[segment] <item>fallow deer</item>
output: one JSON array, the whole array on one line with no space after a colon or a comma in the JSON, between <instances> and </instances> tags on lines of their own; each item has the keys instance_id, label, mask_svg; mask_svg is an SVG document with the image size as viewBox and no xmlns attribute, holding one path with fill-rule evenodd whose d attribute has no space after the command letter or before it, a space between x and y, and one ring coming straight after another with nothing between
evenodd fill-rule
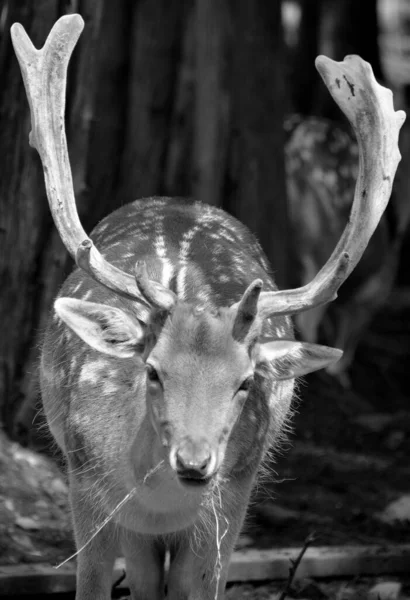
<instances>
[{"instance_id":1,"label":"fallow deer","mask_svg":"<svg viewBox=\"0 0 410 600\"><path fill-rule=\"evenodd\" d=\"M355 128L359 145L359 173L350 220L328 262L310 283L298 289L277 291L266 259L254 236L241 223L215 207L169 198L149 198L126 205L105 218L92 233L93 242L85 233L77 215L64 128L66 74L69 58L84 25L80 15L63 16L54 26L42 50L35 50L21 25L13 24L12 36L30 104L32 124L31 143L40 153L51 211L62 240L78 265L60 290L45 338L41 362L42 395L49 426L67 461L77 553L77 600L109 599L113 561L120 552L125 556L132 599L164 598L164 554L171 556L167 579L168 599L222 599L229 561L244 518L254 479L269 447L278 444L290 413L295 378L335 362L341 355L340 350L294 341L290 316L331 301L360 258L386 206L400 155L396 140L405 115L394 111L391 92L376 84L370 65L353 55L338 63L320 56L315 63L330 92Z\"/></svg>"}]
</instances>

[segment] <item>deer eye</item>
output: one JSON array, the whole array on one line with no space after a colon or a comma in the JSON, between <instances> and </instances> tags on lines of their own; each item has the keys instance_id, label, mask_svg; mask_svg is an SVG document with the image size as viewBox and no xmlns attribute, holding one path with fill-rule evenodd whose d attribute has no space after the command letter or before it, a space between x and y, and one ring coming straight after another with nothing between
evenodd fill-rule
<instances>
[{"instance_id":1,"label":"deer eye","mask_svg":"<svg viewBox=\"0 0 410 600\"><path fill-rule=\"evenodd\" d=\"M252 376L250 376L243 380L243 381L239 387L238 390L238 392L242 391L246 392L249 391L250 388L253 383L254 379L254 377Z\"/></svg>"},{"instance_id":2,"label":"deer eye","mask_svg":"<svg viewBox=\"0 0 410 600\"><path fill-rule=\"evenodd\" d=\"M154 382L160 382L160 379L157 371L152 365L148 364L147 363L146 368L147 376L149 381Z\"/></svg>"}]
</instances>

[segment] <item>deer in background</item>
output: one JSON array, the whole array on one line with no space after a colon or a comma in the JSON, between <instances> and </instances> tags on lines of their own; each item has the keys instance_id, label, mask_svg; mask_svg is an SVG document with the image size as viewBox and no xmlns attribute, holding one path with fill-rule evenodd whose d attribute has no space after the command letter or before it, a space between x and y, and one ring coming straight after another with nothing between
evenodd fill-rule
<instances>
[{"instance_id":1,"label":"deer in background","mask_svg":"<svg viewBox=\"0 0 410 600\"><path fill-rule=\"evenodd\" d=\"M346 126L315 117L303 118L294 115L284 124L289 136L285 148L288 197L293 246L298 269L298 280L302 285L308 283L318 272L340 237L348 219L351 208L353 191L358 171L358 147L351 131ZM352 363L357 346L374 317L386 302L392 290L397 272L400 252L409 217L407 206L398 198L395 192L370 242L352 275L343 286L335 303L320 306L296 316L296 327L303 340L311 342L325 341L342 349L344 353L342 359L327 369L343 383L349 384L347 372Z\"/></svg>"},{"instance_id":2,"label":"deer in background","mask_svg":"<svg viewBox=\"0 0 410 600\"><path fill-rule=\"evenodd\" d=\"M41 363L42 398L49 426L67 461L77 553L77 600L109 599L113 562L120 552L126 558L128 582L133 600L164 598L164 555L169 552L170 564L167 579L168 599L222 599L230 558L244 518L253 483L269 447L277 447L286 429L296 377L337 362L342 351L294 340L290 316L330 302L360 258L386 206L400 155L396 140L405 115L394 111L391 92L378 85L368 64L357 57L347 57L341 64L319 56L317 67L331 93L356 130L360 151L359 173L350 220L329 260L310 283L300 288L278 291L273 281L267 261L254 236L241 223L215 207L169 198L147 198L122 207L103 220L92 233L93 241L86 235L77 216L64 127L66 74L69 58L84 25L80 15L69 15L57 21L42 50L35 50L21 24L13 25L12 36L28 96L32 122L31 144L37 149L42 160L49 203L60 236L79 267L67 278L55 303L44 342Z\"/></svg>"}]
</instances>

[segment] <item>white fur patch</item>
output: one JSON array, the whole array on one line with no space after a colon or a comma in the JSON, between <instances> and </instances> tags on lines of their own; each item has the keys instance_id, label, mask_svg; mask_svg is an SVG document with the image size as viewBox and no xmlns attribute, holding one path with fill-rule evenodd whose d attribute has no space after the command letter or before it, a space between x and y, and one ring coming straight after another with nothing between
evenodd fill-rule
<instances>
[{"instance_id":1,"label":"white fur patch","mask_svg":"<svg viewBox=\"0 0 410 600\"><path fill-rule=\"evenodd\" d=\"M177 294L180 299L184 300L185 298L185 287L186 277L187 267L184 263L180 268L177 275L176 288Z\"/></svg>"},{"instance_id":2,"label":"white fur patch","mask_svg":"<svg viewBox=\"0 0 410 600\"><path fill-rule=\"evenodd\" d=\"M81 368L79 375L79 383L90 383L94 385L98 383L101 379L101 372L106 373L107 369L107 362L103 360L93 360L95 361L86 362Z\"/></svg>"},{"instance_id":3,"label":"white fur patch","mask_svg":"<svg viewBox=\"0 0 410 600\"><path fill-rule=\"evenodd\" d=\"M82 282L78 283L72 290L72 293L77 293L80 289L82 287L82 283L84 282Z\"/></svg>"},{"instance_id":4,"label":"white fur patch","mask_svg":"<svg viewBox=\"0 0 410 600\"><path fill-rule=\"evenodd\" d=\"M157 256L161 261L162 265L161 284L165 287L169 287L174 271L173 265L171 261L167 255L167 251L164 233L163 230L163 217L157 219L155 226L155 240L154 245Z\"/></svg>"},{"instance_id":5,"label":"white fur patch","mask_svg":"<svg viewBox=\"0 0 410 600\"><path fill-rule=\"evenodd\" d=\"M177 279L177 292L179 297L183 299L185 298L186 290L186 280L187 266L189 254L191 250L192 239L193 240L195 236L201 229L199 225L195 225L195 226L185 232L182 238L180 245L180 252L178 257L181 267Z\"/></svg>"},{"instance_id":6,"label":"white fur patch","mask_svg":"<svg viewBox=\"0 0 410 600\"><path fill-rule=\"evenodd\" d=\"M277 336L277 337L281 338L286 336L286 328L283 326L276 326L275 329L275 333Z\"/></svg>"}]
</instances>

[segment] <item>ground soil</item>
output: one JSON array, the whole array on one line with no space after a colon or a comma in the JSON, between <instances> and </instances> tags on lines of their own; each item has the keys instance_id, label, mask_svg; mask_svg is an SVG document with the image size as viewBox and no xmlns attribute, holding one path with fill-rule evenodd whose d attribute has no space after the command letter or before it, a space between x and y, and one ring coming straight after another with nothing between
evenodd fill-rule
<instances>
[{"instance_id":1,"label":"ground soil","mask_svg":"<svg viewBox=\"0 0 410 600\"><path fill-rule=\"evenodd\" d=\"M387 523L382 518L391 503L409 494L410 468L410 405L409 401L410 379L409 345L410 337L410 309L398 312L386 310L382 317L376 320L360 345L351 375L351 387L347 388L325 373L316 374L306 378L302 386L289 447L272 467L272 477L258 486L244 531L239 541L240 547L302 546L307 536L315 531L318 545L410 543L410 521L405 519ZM54 461L49 457L11 442L0 431L0 565L40 562L55 565L74 551L65 480ZM306 583L305 590L294 588L294 598L363 598L375 579L356 579L352 581ZM277 584L230 586L226 598L270 599L278 588ZM403 594L410 596L410 588L404 579Z\"/></svg>"}]
</instances>

